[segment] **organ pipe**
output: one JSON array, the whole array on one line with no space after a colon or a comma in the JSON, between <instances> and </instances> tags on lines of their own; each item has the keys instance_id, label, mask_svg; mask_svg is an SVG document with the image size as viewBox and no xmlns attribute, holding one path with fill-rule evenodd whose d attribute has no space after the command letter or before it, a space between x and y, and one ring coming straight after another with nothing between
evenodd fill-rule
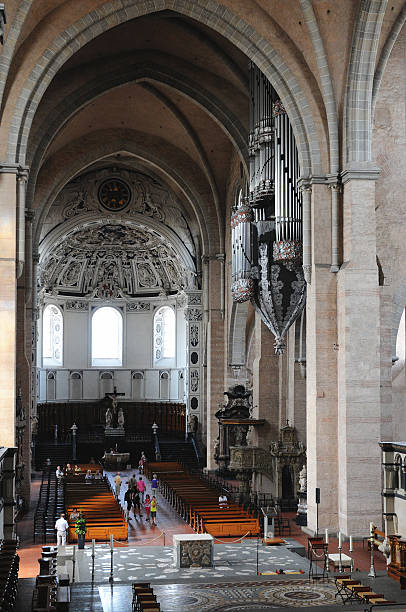
<instances>
[{"instance_id":1,"label":"organ pipe","mask_svg":"<svg viewBox=\"0 0 406 612\"><path fill-rule=\"evenodd\" d=\"M298 187L298 179L300 175L299 160L293 130L286 111L277 93L266 77L255 64L250 63L249 157L249 182L245 193L240 195L231 219L232 237L232 300L240 302L252 300L265 323L275 335L275 345L277 352L282 352L284 345L283 337L304 306L305 286L301 264L302 254L302 194Z\"/></svg>"}]
</instances>

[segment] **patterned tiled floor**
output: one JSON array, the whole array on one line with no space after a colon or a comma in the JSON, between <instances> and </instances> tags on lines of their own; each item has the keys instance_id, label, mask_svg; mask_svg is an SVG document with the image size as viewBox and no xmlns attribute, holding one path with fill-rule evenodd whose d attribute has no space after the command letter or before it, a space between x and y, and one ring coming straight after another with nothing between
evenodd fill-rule
<instances>
[{"instance_id":1,"label":"patterned tiled floor","mask_svg":"<svg viewBox=\"0 0 406 612\"><path fill-rule=\"evenodd\" d=\"M305 580L290 580L280 581L275 580L267 582L256 582L208 584L154 585L154 592L163 612L231 612L235 610L242 612L251 612L255 610L268 610L283 607L290 608L295 607L336 605L335 588L332 583L312 584ZM104 612L125 612L130 609L131 595L131 587L126 585L115 585L112 590L109 586L99 586L99 592Z\"/></svg>"},{"instance_id":2,"label":"patterned tiled floor","mask_svg":"<svg viewBox=\"0 0 406 612\"><path fill-rule=\"evenodd\" d=\"M249 579L257 575L257 551L256 542L250 541L243 544L235 544L215 545L214 560L215 568L202 568L180 569L173 567L173 547L133 547L123 548L115 547L114 552L114 579L118 581L135 581L146 580L150 581L166 579L174 581L207 580L213 578L227 580L232 577ZM286 547L276 548L259 546L258 551L258 571L274 571L282 569L286 572L291 571L308 570L308 564L307 560L290 551ZM96 545L95 581L100 583L108 580L110 573L110 566L111 560L109 548L104 545ZM84 551L77 551L76 581L83 582L89 582L91 575L91 550L88 546ZM71 547L66 547L67 565L61 571L68 571L71 575Z\"/></svg>"}]
</instances>

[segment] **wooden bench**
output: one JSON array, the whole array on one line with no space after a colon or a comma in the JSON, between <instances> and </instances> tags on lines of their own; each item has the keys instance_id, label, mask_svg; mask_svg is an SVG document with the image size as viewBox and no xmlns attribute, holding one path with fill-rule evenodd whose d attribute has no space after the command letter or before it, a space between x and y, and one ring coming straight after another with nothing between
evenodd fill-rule
<instances>
[{"instance_id":1,"label":"wooden bench","mask_svg":"<svg viewBox=\"0 0 406 612\"><path fill-rule=\"evenodd\" d=\"M156 597L153 592L153 589L151 588L149 583L134 583L132 586L132 612L154 612L160 610L160 604L156 601Z\"/></svg>"},{"instance_id":2,"label":"wooden bench","mask_svg":"<svg viewBox=\"0 0 406 612\"><path fill-rule=\"evenodd\" d=\"M70 520L70 514L75 507L85 516L87 528L86 536L85 540L109 540L111 533L116 540L128 540L128 532L127 523L122 509L113 495L106 481L102 480L94 481L91 486L73 476L67 479L66 486L66 499L67 513L69 525L68 536L69 542L77 541L77 535L75 532L75 520Z\"/></svg>"},{"instance_id":3,"label":"wooden bench","mask_svg":"<svg viewBox=\"0 0 406 612\"><path fill-rule=\"evenodd\" d=\"M256 537L260 532L259 519L237 504L232 502L220 506L218 500L221 491L210 487L208 483L197 477L191 476L183 466L176 462L148 463L148 475L156 473L160 484L160 491L177 511L187 520L193 529L199 533L207 532L215 537L237 537L249 534Z\"/></svg>"},{"instance_id":4,"label":"wooden bench","mask_svg":"<svg viewBox=\"0 0 406 612\"><path fill-rule=\"evenodd\" d=\"M397 604L394 601L385 599L384 594L372 592L370 586L365 586L358 580L352 579L350 574L339 574L334 576L337 591L334 597L340 596L343 604L360 602L366 605L388 605Z\"/></svg>"}]
</instances>

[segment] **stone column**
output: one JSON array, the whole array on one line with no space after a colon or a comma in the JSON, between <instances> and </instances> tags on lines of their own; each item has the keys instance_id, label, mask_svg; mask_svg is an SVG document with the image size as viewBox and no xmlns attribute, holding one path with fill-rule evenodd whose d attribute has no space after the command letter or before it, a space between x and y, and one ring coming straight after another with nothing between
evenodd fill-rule
<instances>
[{"instance_id":1,"label":"stone column","mask_svg":"<svg viewBox=\"0 0 406 612\"><path fill-rule=\"evenodd\" d=\"M345 170L342 177L344 186L343 219L343 263L337 276L338 344L338 454L339 528L345 534L359 536L367 533L370 520L378 526L381 522L381 488L380 477L381 463L379 443L381 432L380 383L380 312L378 278L376 257L375 190L375 181L379 172L375 169L358 167Z\"/></svg>"},{"instance_id":2,"label":"stone column","mask_svg":"<svg viewBox=\"0 0 406 612\"><path fill-rule=\"evenodd\" d=\"M208 277L209 286L208 301L209 308L207 326L207 361L206 386L207 408L207 466L209 470L216 469L217 465L214 460L214 449L218 433L218 422L215 414L224 402L225 380L225 354L224 331L225 323L222 309L221 286L221 266L225 265L216 257L209 259L208 266L209 270Z\"/></svg>"},{"instance_id":3,"label":"stone column","mask_svg":"<svg viewBox=\"0 0 406 612\"><path fill-rule=\"evenodd\" d=\"M337 343L336 312L336 275L330 272L331 258L331 196L324 178L314 178L303 186L308 195L312 190L311 209L311 284L307 284L306 325L306 389L307 423L306 441L307 449L307 478L308 530L314 534L316 527L316 514L315 493L316 487L320 488L321 500L319 507L319 529L330 528L336 531L338 524L337 467L338 463L337 438L337 352L333 349Z\"/></svg>"},{"instance_id":4,"label":"stone column","mask_svg":"<svg viewBox=\"0 0 406 612\"><path fill-rule=\"evenodd\" d=\"M265 419L265 425L260 427L255 427L252 436L252 445L264 448L268 448L270 442L278 440L279 436L280 421L279 406L279 363L280 357L275 355L274 346L274 336L265 325L262 321L259 314L255 312L255 325L256 355L253 365L253 397L252 399L254 408L253 413L254 418Z\"/></svg>"},{"instance_id":5,"label":"stone column","mask_svg":"<svg viewBox=\"0 0 406 612\"><path fill-rule=\"evenodd\" d=\"M290 424L295 427L298 439L304 443L306 442L306 380L304 376L305 369L300 360L302 358L300 353L301 327L303 324L304 312L303 317L299 318L288 331L287 354L288 367L287 410L286 416Z\"/></svg>"},{"instance_id":6,"label":"stone column","mask_svg":"<svg viewBox=\"0 0 406 612\"><path fill-rule=\"evenodd\" d=\"M186 327L186 340L187 364L186 368L187 386L187 424L189 416L197 416L199 423L199 430L201 430L202 420L202 392L203 388L202 375L203 354L202 329L202 319L203 315L202 306L202 296L200 290L186 292L187 301L187 305L185 309Z\"/></svg>"},{"instance_id":7,"label":"stone column","mask_svg":"<svg viewBox=\"0 0 406 612\"><path fill-rule=\"evenodd\" d=\"M0 166L0 217L2 221L0 228L0 446L15 447L15 411L16 389L15 371L16 367L16 312L17 308L16 289L16 221L17 199L17 185L16 176L19 168L10 166Z\"/></svg>"}]
</instances>

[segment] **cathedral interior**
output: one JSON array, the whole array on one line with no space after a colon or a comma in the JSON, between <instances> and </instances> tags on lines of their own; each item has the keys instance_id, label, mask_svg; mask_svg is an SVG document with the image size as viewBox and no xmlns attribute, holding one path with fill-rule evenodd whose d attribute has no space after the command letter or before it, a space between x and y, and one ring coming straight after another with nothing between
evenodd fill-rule
<instances>
[{"instance_id":1,"label":"cathedral interior","mask_svg":"<svg viewBox=\"0 0 406 612\"><path fill-rule=\"evenodd\" d=\"M267 508L295 520L298 538L328 537L358 545L371 536L388 560L387 574L406 587L406 320L406 199L406 4L401 0L9 0L0 7L0 540L24 545L24 537L35 539L35 525L46 473L48 492L55 485L56 505L37 536L37 544L55 543L54 519L72 494L66 477L64 502L58 500L57 464L103 465L106 484L120 468L127 478L143 450L162 477L160 496L174 490L168 466L175 462L182 474L226 491L241 522L237 531L190 522L190 531L234 539L247 533L267 539ZM234 610L221 589L223 600L201 610Z\"/></svg>"}]
</instances>

